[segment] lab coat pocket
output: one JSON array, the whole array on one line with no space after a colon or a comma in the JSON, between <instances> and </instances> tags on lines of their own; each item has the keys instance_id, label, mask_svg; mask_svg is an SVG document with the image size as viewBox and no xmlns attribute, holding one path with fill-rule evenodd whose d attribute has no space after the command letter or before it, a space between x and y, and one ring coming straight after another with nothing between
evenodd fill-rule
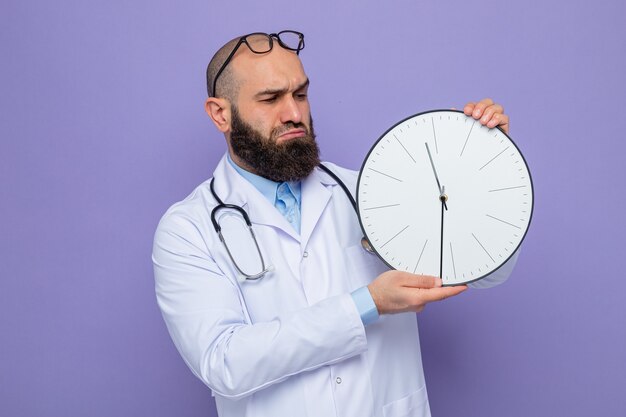
<instances>
[{"instance_id":1,"label":"lab coat pocket","mask_svg":"<svg viewBox=\"0 0 626 417\"><path fill-rule=\"evenodd\" d=\"M384 417L430 417L430 412L427 395L426 387L424 385L422 388L396 401L386 404L383 408L383 413Z\"/></svg>"},{"instance_id":2,"label":"lab coat pocket","mask_svg":"<svg viewBox=\"0 0 626 417\"><path fill-rule=\"evenodd\" d=\"M383 272L389 269L379 257L372 253L365 251L362 246L358 244L346 248L345 253L347 260L346 265L348 269L346 272L350 279L352 284L353 290L369 284L379 275Z\"/></svg>"}]
</instances>

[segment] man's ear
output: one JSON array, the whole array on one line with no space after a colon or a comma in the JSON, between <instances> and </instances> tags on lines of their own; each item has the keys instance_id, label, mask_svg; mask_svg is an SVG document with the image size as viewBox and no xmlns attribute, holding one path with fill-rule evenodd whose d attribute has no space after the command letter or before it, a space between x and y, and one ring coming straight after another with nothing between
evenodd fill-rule
<instances>
[{"instance_id":1,"label":"man's ear","mask_svg":"<svg viewBox=\"0 0 626 417\"><path fill-rule=\"evenodd\" d=\"M209 97L205 103L205 110L219 131L225 133L229 131L231 126L231 107L230 103L227 99L221 98Z\"/></svg>"}]
</instances>

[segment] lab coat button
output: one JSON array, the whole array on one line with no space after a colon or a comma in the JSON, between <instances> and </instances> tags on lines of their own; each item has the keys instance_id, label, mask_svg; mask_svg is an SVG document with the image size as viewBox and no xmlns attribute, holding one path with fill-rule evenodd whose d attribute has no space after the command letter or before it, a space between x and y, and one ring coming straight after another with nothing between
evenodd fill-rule
<instances>
[{"instance_id":1,"label":"lab coat button","mask_svg":"<svg viewBox=\"0 0 626 417\"><path fill-rule=\"evenodd\" d=\"M306 250L303 254L304 259L305 258L308 257L308 253Z\"/></svg>"},{"instance_id":2,"label":"lab coat button","mask_svg":"<svg viewBox=\"0 0 626 417\"><path fill-rule=\"evenodd\" d=\"M342 382L342 379L339 377L336 378L336 383L339 384L343 383Z\"/></svg>"}]
</instances>

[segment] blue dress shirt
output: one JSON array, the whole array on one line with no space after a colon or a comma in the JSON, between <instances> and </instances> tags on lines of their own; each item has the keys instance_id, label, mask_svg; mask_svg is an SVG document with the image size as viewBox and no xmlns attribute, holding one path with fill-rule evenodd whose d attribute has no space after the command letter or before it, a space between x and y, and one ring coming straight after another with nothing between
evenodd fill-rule
<instances>
[{"instance_id":1,"label":"blue dress shirt","mask_svg":"<svg viewBox=\"0 0 626 417\"><path fill-rule=\"evenodd\" d=\"M236 171L252 184L269 202L273 204L294 228L300 234L301 216L301 186L300 182L286 182L278 183L252 173L240 167L232 161L229 154L227 157L228 161ZM353 291L351 294L364 325L370 324L378 319L379 314L375 304L367 287L366 286Z\"/></svg>"}]
</instances>

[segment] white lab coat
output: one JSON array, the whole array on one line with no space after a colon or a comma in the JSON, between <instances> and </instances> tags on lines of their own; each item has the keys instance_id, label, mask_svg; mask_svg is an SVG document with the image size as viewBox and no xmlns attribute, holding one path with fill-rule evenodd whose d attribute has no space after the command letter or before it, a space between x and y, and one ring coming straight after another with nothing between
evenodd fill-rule
<instances>
[{"instance_id":1,"label":"white lab coat","mask_svg":"<svg viewBox=\"0 0 626 417\"><path fill-rule=\"evenodd\" d=\"M421 358L415 314L387 315L364 328L350 292L369 283L386 268L376 256L365 252L360 245L362 235L356 215L346 195L331 177L318 168L302 182L301 232L300 237L283 216L246 180L233 169L224 156L214 172L216 193L225 203L239 205L248 212L264 258L275 269L259 281L238 283L237 273L211 223L210 214L216 203L209 190L209 181L204 182L187 198L171 207L162 219L156 232L153 255L158 303L173 341L192 372L212 389L220 417L336 416L357 417L430 416ZM257 262L258 255L245 228L226 213L223 223L225 236L242 236L236 239L226 237L235 258L249 264ZM355 192L357 173L326 163ZM507 279L514 260L488 279L493 283Z\"/></svg>"}]
</instances>

